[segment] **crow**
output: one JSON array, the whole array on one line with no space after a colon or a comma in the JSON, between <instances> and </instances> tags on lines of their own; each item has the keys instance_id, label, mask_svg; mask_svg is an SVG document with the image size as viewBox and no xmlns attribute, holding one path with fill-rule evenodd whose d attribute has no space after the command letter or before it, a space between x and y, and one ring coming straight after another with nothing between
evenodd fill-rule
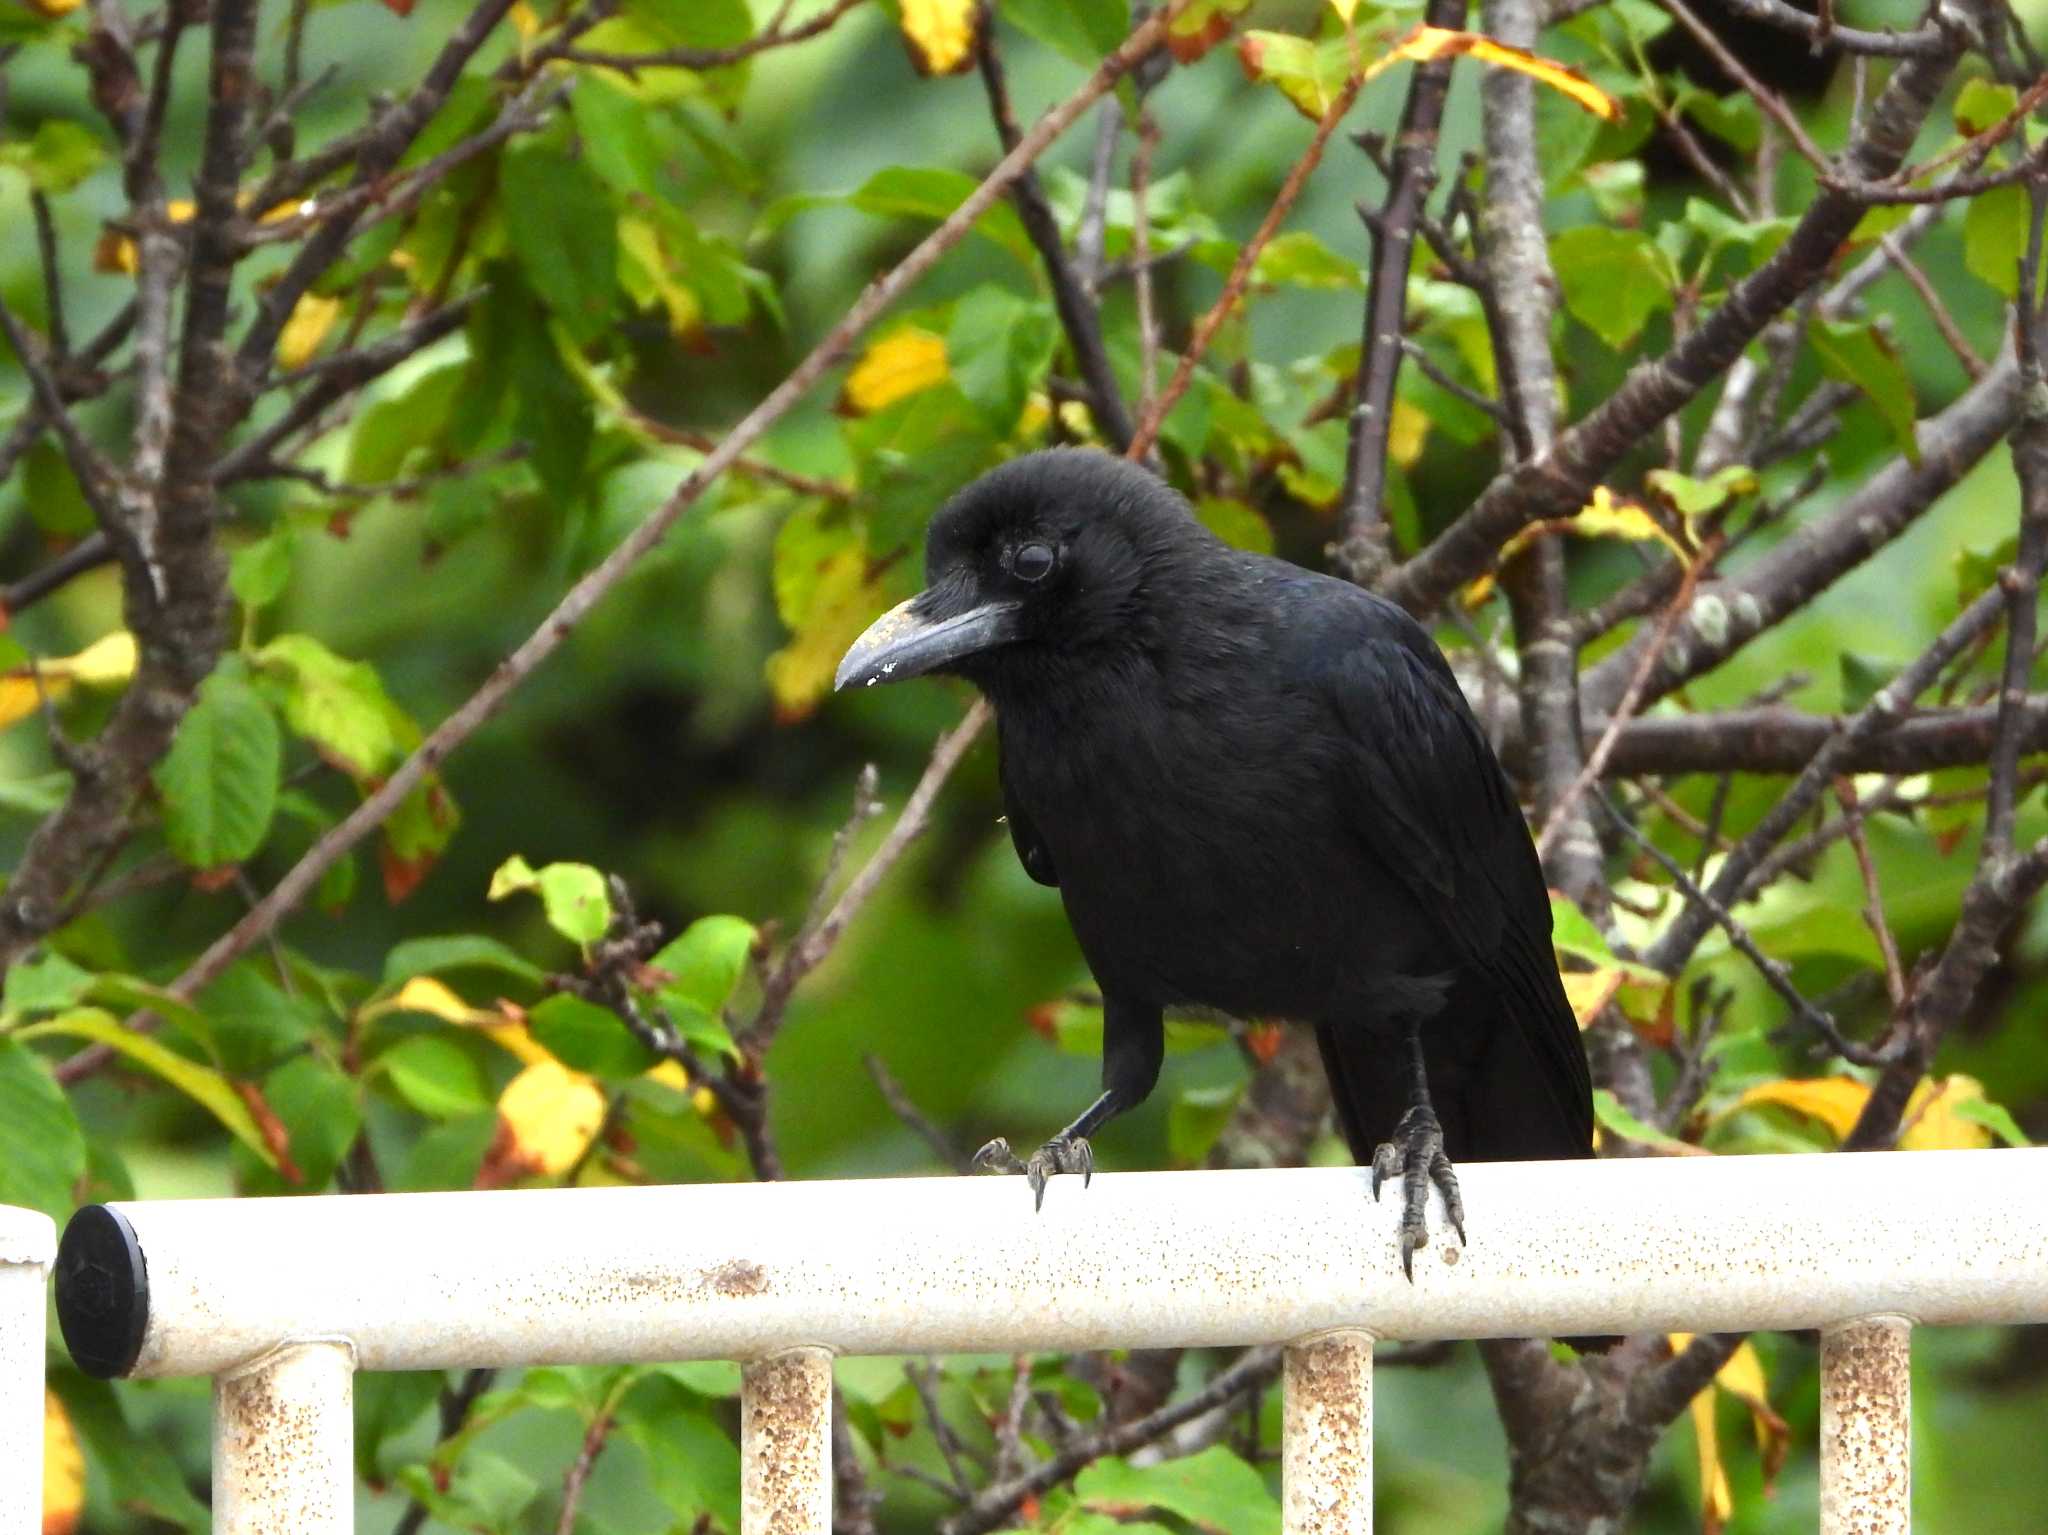
<instances>
[{"instance_id":1,"label":"crow","mask_svg":"<svg viewBox=\"0 0 2048 1535\"><path fill-rule=\"evenodd\" d=\"M1462 1242L1464 1213L1452 1161L1589 1157L1593 1118L1586 1054L1554 960L1547 886L1515 796L1443 657L1425 630L1400 608L1353 585L1227 545L1208 531L1179 494L1144 468L1090 449L1053 449L1013 459L966 487L937 514L927 534L926 590L879 618L848 650L836 674L839 689L943 672L970 680L995 707L1002 795L1014 850L1032 879L1056 888L1104 1000L1102 1094L1025 1163L992 1140L981 1162L1026 1174L1040 1204L1050 1175L1094 1170L1088 1137L1150 1094L1163 1063L1163 1009L1190 1004L1313 1026L1342 1130L1356 1160L1402 1185L1401 1260L1410 1279L1433 1183Z\"/></svg>"}]
</instances>

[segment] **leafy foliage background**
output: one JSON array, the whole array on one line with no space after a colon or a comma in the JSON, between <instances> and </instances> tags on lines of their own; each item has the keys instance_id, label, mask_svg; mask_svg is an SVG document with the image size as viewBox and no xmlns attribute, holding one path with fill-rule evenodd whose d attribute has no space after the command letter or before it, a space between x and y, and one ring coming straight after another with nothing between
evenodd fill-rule
<instances>
[{"instance_id":1,"label":"leafy foliage background","mask_svg":"<svg viewBox=\"0 0 2048 1535\"><path fill-rule=\"evenodd\" d=\"M492 1181L702 1181L749 1177L746 1147L700 1083L656 1079L616 1019L545 988L604 928L492 883L510 857L622 875L642 916L706 945L674 996L710 1059L760 996L732 937L802 924L868 761L895 807L966 700L940 684L824 699L832 661L873 612L916 587L922 521L947 492L1005 455L1085 423L1043 393L1062 338L1029 237L1004 204L881 324L840 391L816 390L773 430L760 471L724 479L385 833L352 855L275 945L241 960L136 1055L59 1089L49 1068L133 1006L190 962L532 629L566 586L669 493L708 440L756 402L998 153L980 83L912 68L906 5L860 5L820 37L711 72L566 66L567 109L436 183L411 216L377 226L294 314L300 365L440 294L478 294L464 326L382 377L304 455L325 479L261 478L231 492L237 637L155 778L160 810L124 845L122 898L86 911L9 974L0 1025L0 1199L66 1213L77 1200L467 1186ZM947 786L928 832L794 996L763 1065L778 1152L791 1177L859 1177L940 1170L862 1064L872 1054L958 1147L1049 1133L1094 1087L1085 975L1055 898L1015 866L983 744ZM696 1365L634 1372L506 1371L445 1436L435 1410L462 1382L368 1375L358 1382L362 1529L389 1529L414 1500L451 1528L553 1529L567 1471L596 1421L616 1424L580 1493L580 1529L736 1529L735 1370ZM1668 17L1618 0L1545 33L1543 47L1624 99L1618 128L1546 95L1539 106L1568 400L1601 399L1637 352L1669 343L1674 290L1696 273L1710 290L1764 260L1782 229L1737 219L1652 142L1647 101L1676 101L1731 164L1746 165L1760 133L1754 102L1683 85L1658 48ZM1341 140L1256 268L1247 318L1232 322L1162 435L1169 461L1224 534L1320 564L1343 471L1344 424L1316 407L1355 366L1364 238L1352 206L1383 183ZM1851 709L1926 645L2007 550L2018 492L2001 448L1883 554L1686 689L1688 707L1732 706L1799 674L1801 708ZM48 192L72 334L89 336L127 301L121 175L71 53L86 12L4 10L0 295L48 331L29 193ZM1220 48L1148 98L1160 132L1148 218L1170 335L1206 308L1305 140L1303 114ZM1916 1502L1922 1528L2015 1534L2040 1527L2048 1358L2036 1336L1966 1328L1916 1336ZM1428 1535L1499 1527L1506 1452L1470 1350L1435 1368L1381 1372L1378 1419L1382 1527ZM1822 514L1900 448L1900 424L1954 400L1970 380L1900 276L1872 290L1883 333L1855 328L1796 362L1796 388L1844 375L1865 391L1825 446L1768 472L1768 496L1821 469L1790 523ZM13 701L0 743L0 859L11 866L65 785L25 670L38 656L64 730L90 737L123 680L61 665L123 626L119 573L102 566L11 618L0 645ZM57 1359L56 1389L84 1460L84 1528L204 1527L205 1384L92 1385ZM889 1462L950 1479L939 1422L970 1464L991 1456L1014 1361L948 1359L920 1393L900 1361L843 1361L839 1379L891 1532L928 1529L951 1505ZM1721 1153L1825 1149L1831 1120L1784 1083L1823 1076L1822 1061L1727 944L1709 939L1688 971L1732 992L1704 1108L1683 1133ZM1273 1528L1270 1393L1252 1432L1151 1470L1110 1459L1016 1518L1065 1531ZM408 90L466 12L343 0L310 10L307 59L338 71L298 113L302 145L348 131L377 93ZM1939 1072L1973 1077L2025 1132L2048 1131L2048 927L2024 915L1986 1003L1948 1037ZM1391 521L1410 547L1478 493L1492 473L1492 422L1412 367L1403 376ZM1181 1031L1159 1093L1102 1140L1116 1168L1201 1164L1254 1066L1242 1030ZM1840 843L1746 914L1757 939L1818 997L1878 971L1856 863ZM1810 1346L1774 1336L1755 1345L1794 1450L1771 1495L1743 1402L1718 1406L1734 1532L1812 1528L1816 1392ZM1909 957L1943 940L1970 877L1981 807L1869 823L1890 926ZM1996 352L2027 224L2017 189L1949 208L1915 252L1978 353ZM1007 0L997 9L1012 92L1026 120L1126 30L1121 0ZM93 519L60 453L40 442L0 487L0 557L17 577L90 532ZM641 0L584 45L728 47L772 20L745 0ZM1422 259L1410 300L1420 342L1459 383L1492 392L1484 319ZM519 6L411 154L415 166L480 129L499 97L487 78L560 18ZM1677 1532L1702 1520L1696 1447L1681 1428L1660 1449L1638 1527ZM162 143L174 195L199 162L207 59L183 53ZM1122 1387L1116 1362L1037 1360L1034 1379L1085 1423ZM489 1033L528 1017L541 1044L598 1079L606 1133L590 1144L577 1091ZM1606 592L1642 568L1629 537L1574 548L1573 596ZM1082 214L1091 134L1081 128L1040 169L1068 229ZM1809 131L1839 144L1856 91L1845 65L1797 99ZM1138 330L1129 282L1105 288L1104 329L1120 375L1135 376ZM1446 168L1477 143L1476 75L1458 73L1442 133ZM1954 143L1993 86L1976 77L1935 116L1922 150ZM1349 122L1386 130L1406 90L1401 70L1368 84ZM1731 834L1757 820L1783 781L1736 777L1724 813ZM1336 33L1321 5L1274 1L1249 20L1278 31ZM1107 258L1129 255L1131 199L1110 198ZM1705 817L1715 788L1704 776L1669 785L1680 806ZM110 397L80 409L94 431L120 432L127 406ZM1796 213L1813 180L1788 157L1778 206ZM0 406L26 406L26 375L0 363ZM273 7L257 46L273 58L286 22ZM883 836L886 817L856 831L855 861ZM1873 2L1859 23L1917 21ZM1361 26L1414 19L1358 6Z\"/></svg>"}]
</instances>

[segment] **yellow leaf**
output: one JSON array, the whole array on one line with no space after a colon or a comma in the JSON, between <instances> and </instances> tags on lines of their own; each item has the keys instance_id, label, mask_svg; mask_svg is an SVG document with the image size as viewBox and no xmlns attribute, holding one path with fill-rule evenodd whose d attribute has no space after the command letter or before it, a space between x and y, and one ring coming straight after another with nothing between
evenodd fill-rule
<instances>
[{"instance_id":1,"label":"yellow leaf","mask_svg":"<svg viewBox=\"0 0 2048 1535\"><path fill-rule=\"evenodd\" d=\"M83 0L27 0L28 7L45 18L56 19L65 16L78 9Z\"/></svg>"},{"instance_id":2,"label":"yellow leaf","mask_svg":"<svg viewBox=\"0 0 2048 1535\"><path fill-rule=\"evenodd\" d=\"M78 1525L84 1503L85 1465L81 1449L63 1403L54 1393L46 1391L45 1404L42 1518L41 1535L70 1535Z\"/></svg>"},{"instance_id":3,"label":"yellow leaf","mask_svg":"<svg viewBox=\"0 0 2048 1535\"><path fill-rule=\"evenodd\" d=\"M136 670L138 652L133 634L117 630L72 656L38 660L34 672L25 666L0 673L0 730L39 710L40 704L36 680L39 673L43 691L54 700L63 697L73 685L104 686L127 682Z\"/></svg>"},{"instance_id":4,"label":"yellow leaf","mask_svg":"<svg viewBox=\"0 0 2048 1535\"><path fill-rule=\"evenodd\" d=\"M497 1019L501 1015L481 1012L472 1008L444 983L430 976L416 976L406 982L389 1003L384 1005L386 1010L403 1010L423 1013L459 1024L468 1024Z\"/></svg>"},{"instance_id":5,"label":"yellow leaf","mask_svg":"<svg viewBox=\"0 0 2048 1535\"><path fill-rule=\"evenodd\" d=\"M343 308L343 299L308 292L299 298L278 337L276 352L278 364L287 371L295 371L309 362L333 327Z\"/></svg>"},{"instance_id":6,"label":"yellow leaf","mask_svg":"<svg viewBox=\"0 0 2048 1535\"><path fill-rule=\"evenodd\" d=\"M678 1092L691 1093L691 1082L688 1074L678 1061L663 1060L643 1074L645 1079L657 1082Z\"/></svg>"},{"instance_id":7,"label":"yellow leaf","mask_svg":"<svg viewBox=\"0 0 2048 1535\"><path fill-rule=\"evenodd\" d=\"M670 333L677 340L687 341L702 330L702 305L695 291L676 279L657 230L648 220L626 216L618 221L619 245L626 262L622 272L626 287L637 303L648 305L658 301L667 311Z\"/></svg>"},{"instance_id":8,"label":"yellow leaf","mask_svg":"<svg viewBox=\"0 0 2048 1535\"><path fill-rule=\"evenodd\" d=\"M939 385L949 378L944 337L915 327L904 327L871 343L846 379L844 395L846 405L859 414L871 413L905 397Z\"/></svg>"},{"instance_id":9,"label":"yellow leaf","mask_svg":"<svg viewBox=\"0 0 2048 1535\"><path fill-rule=\"evenodd\" d=\"M573 1071L551 1058L527 1066L505 1087L497 1105L501 1131L506 1140L506 1160L522 1171L558 1177L573 1168L590 1146L602 1124L606 1107L603 1093L589 1076Z\"/></svg>"},{"instance_id":10,"label":"yellow leaf","mask_svg":"<svg viewBox=\"0 0 2048 1535\"><path fill-rule=\"evenodd\" d=\"M1352 24L1358 0L1328 0L1331 7L1347 27Z\"/></svg>"},{"instance_id":11,"label":"yellow leaf","mask_svg":"<svg viewBox=\"0 0 2048 1535\"><path fill-rule=\"evenodd\" d=\"M1839 1142L1854 1126L1869 1096L1869 1086L1851 1077L1836 1076L1817 1079L1784 1079L1756 1084L1745 1091L1726 1113L1766 1103L1779 1104L1818 1120L1826 1125Z\"/></svg>"},{"instance_id":12,"label":"yellow leaf","mask_svg":"<svg viewBox=\"0 0 2048 1535\"><path fill-rule=\"evenodd\" d=\"M508 12L508 19L523 43L529 42L539 33L543 25L541 18L527 0L516 0Z\"/></svg>"},{"instance_id":13,"label":"yellow leaf","mask_svg":"<svg viewBox=\"0 0 2048 1535\"><path fill-rule=\"evenodd\" d=\"M1389 458L1398 467L1405 469L1412 467L1423 451L1431 425L1431 420L1427 413L1407 400L1398 398L1393 401L1390 415L1387 448Z\"/></svg>"},{"instance_id":14,"label":"yellow leaf","mask_svg":"<svg viewBox=\"0 0 2048 1535\"><path fill-rule=\"evenodd\" d=\"M1901 1150L1986 1149L1993 1139L1989 1128L1955 1112L1960 1105L1971 1100L1982 1101L1985 1096L1982 1082L1966 1074L1954 1074L1938 1082L1926 1078L1917 1086L1902 1117L1902 1131L1898 1143Z\"/></svg>"},{"instance_id":15,"label":"yellow leaf","mask_svg":"<svg viewBox=\"0 0 2048 1535\"><path fill-rule=\"evenodd\" d=\"M1470 582L1461 593L1460 600L1469 611L1479 608L1493 595L1497 585L1497 576L1489 571Z\"/></svg>"},{"instance_id":16,"label":"yellow leaf","mask_svg":"<svg viewBox=\"0 0 2048 1535\"><path fill-rule=\"evenodd\" d=\"M981 0L901 0L900 24L914 64L923 75L961 73L972 66L981 11Z\"/></svg>"},{"instance_id":17,"label":"yellow leaf","mask_svg":"<svg viewBox=\"0 0 2048 1535\"><path fill-rule=\"evenodd\" d=\"M1732 1490L1720 1457L1713 1390L1707 1389L1697 1394L1690 1405L1690 1415L1695 1434L1702 1502L1701 1519L1703 1535L1719 1535L1733 1511Z\"/></svg>"},{"instance_id":18,"label":"yellow leaf","mask_svg":"<svg viewBox=\"0 0 2048 1535\"><path fill-rule=\"evenodd\" d=\"M1638 502L1616 497L1605 485L1596 487L1591 500L1569 523L1570 530L1582 536L1616 537L1641 542L1655 541L1664 543L1684 562L1690 562L1691 554L1681 541Z\"/></svg>"},{"instance_id":19,"label":"yellow leaf","mask_svg":"<svg viewBox=\"0 0 2048 1535\"><path fill-rule=\"evenodd\" d=\"M1762 1461L1766 1494L1770 1492L1789 1448L1790 1426L1769 1404L1767 1380L1759 1356L1749 1341L1741 1343L1716 1373L1713 1386L1742 1402L1750 1411ZM1681 1351L1692 1341L1692 1333L1671 1333L1667 1338L1674 1353ZM1711 1413L1711 1407L1702 1409L1701 1402L1712 1402L1712 1388L1701 1391L1692 1404L1694 1414ZM1730 1510L1722 1510L1724 1520Z\"/></svg>"},{"instance_id":20,"label":"yellow leaf","mask_svg":"<svg viewBox=\"0 0 2048 1535\"><path fill-rule=\"evenodd\" d=\"M840 657L882 606L879 594L869 580L867 556L859 549L843 549L826 559L801 625L788 643L769 657L765 667L778 722L789 723L807 717L829 691Z\"/></svg>"},{"instance_id":21,"label":"yellow leaf","mask_svg":"<svg viewBox=\"0 0 2048 1535\"><path fill-rule=\"evenodd\" d=\"M1610 122L1621 119L1620 103L1572 69L1513 46L1502 44L1480 34L1419 25L1365 71L1364 78L1369 80L1400 60L1423 62L1465 54L1490 64L1524 73L1564 94L1580 106Z\"/></svg>"},{"instance_id":22,"label":"yellow leaf","mask_svg":"<svg viewBox=\"0 0 2048 1535\"><path fill-rule=\"evenodd\" d=\"M1580 1028L1587 1028L1613 997L1623 978L1622 972L1616 969L1601 969L1592 971L1561 973L1561 979L1569 1003Z\"/></svg>"},{"instance_id":23,"label":"yellow leaf","mask_svg":"<svg viewBox=\"0 0 2048 1535\"><path fill-rule=\"evenodd\" d=\"M73 656L59 661L42 663L45 676L55 670L81 683L97 686L126 682L133 677L138 661L138 648L134 636L126 631L117 631L104 637Z\"/></svg>"}]
</instances>

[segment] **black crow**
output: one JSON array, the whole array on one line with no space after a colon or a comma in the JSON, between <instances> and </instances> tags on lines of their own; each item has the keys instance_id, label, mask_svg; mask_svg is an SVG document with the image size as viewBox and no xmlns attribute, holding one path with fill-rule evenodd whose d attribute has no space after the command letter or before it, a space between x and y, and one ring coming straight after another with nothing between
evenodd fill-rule
<instances>
[{"instance_id":1,"label":"black crow","mask_svg":"<svg viewBox=\"0 0 2048 1535\"><path fill-rule=\"evenodd\" d=\"M1050 1174L1093 1171L1088 1136L1151 1093L1162 1063L1164 1007L1191 1004L1314 1026L1343 1132L1358 1162L1403 1183L1402 1265L1428 1240L1423 1210L1433 1181L1462 1240L1464 1214L1451 1161L1588 1157L1593 1121L1586 1055L1554 961L1546 883L1513 793L1440 651L1405 611L1350 584L1226 545L1200 524L1183 498L1145 469L1091 450L1051 450L1016 459L968 486L937 515L927 535L927 589L876 621L848 651L836 675L840 689L938 672L970 679L995 706L1007 826L1031 877L1057 889L1104 1000L1103 1094L1023 1166L1040 1201ZM984 1159L1017 1169L1006 1143L991 1141Z\"/></svg>"}]
</instances>

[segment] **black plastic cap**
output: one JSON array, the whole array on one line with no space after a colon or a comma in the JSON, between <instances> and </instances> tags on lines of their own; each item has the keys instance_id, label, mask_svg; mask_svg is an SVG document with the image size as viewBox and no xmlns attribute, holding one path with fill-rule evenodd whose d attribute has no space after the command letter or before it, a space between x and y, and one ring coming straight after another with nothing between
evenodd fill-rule
<instances>
[{"instance_id":1,"label":"black plastic cap","mask_svg":"<svg viewBox=\"0 0 2048 1535\"><path fill-rule=\"evenodd\" d=\"M56 1305L64 1340L77 1365L91 1376L110 1379L127 1375L139 1356L148 1321L148 1290L145 1260L131 1224L117 1211L101 1204L81 1208L68 1223L59 1246L56 1265Z\"/></svg>"}]
</instances>

